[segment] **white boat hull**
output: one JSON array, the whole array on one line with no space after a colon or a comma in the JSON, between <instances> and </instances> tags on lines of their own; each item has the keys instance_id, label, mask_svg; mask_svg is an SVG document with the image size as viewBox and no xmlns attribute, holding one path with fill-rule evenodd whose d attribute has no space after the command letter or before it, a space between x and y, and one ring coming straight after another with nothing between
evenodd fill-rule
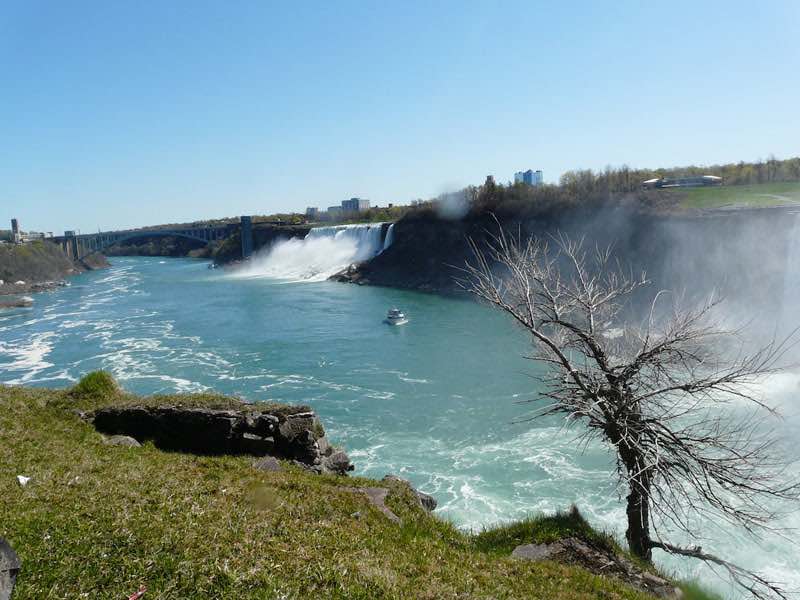
<instances>
[{"instance_id":1,"label":"white boat hull","mask_svg":"<svg viewBox=\"0 0 800 600\"><path fill-rule=\"evenodd\" d=\"M409 322L407 318L404 318L400 319L385 319L384 322L389 325L396 326L407 324Z\"/></svg>"}]
</instances>

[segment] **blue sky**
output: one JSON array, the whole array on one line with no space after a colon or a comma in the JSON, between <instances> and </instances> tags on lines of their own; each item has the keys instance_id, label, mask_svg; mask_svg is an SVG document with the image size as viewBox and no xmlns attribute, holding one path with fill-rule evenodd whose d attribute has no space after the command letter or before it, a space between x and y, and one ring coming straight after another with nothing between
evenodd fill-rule
<instances>
[{"instance_id":1,"label":"blue sky","mask_svg":"<svg viewBox=\"0 0 800 600\"><path fill-rule=\"evenodd\" d=\"M25 229L87 231L244 214L260 214L332 205L349 196L364 196L379 204L405 202L481 181L489 173L506 182L518 168L542 168L547 181L556 181L563 170L611 165L672 166L800 155L800 2L445 2L164 2L0 0L0 220L18 216Z\"/></svg>"}]
</instances>

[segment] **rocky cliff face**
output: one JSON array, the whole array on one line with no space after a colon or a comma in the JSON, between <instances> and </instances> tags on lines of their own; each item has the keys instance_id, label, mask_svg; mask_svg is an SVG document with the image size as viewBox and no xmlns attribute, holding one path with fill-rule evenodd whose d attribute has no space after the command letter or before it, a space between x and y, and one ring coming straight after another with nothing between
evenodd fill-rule
<instances>
[{"instance_id":1,"label":"rocky cliff face","mask_svg":"<svg viewBox=\"0 0 800 600\"><path fill-rule=\"evenodd\" d=\"M182 257L191 256L200 258L209 256L211 249L204 242L177 236L159 236L155 235L150 237L133 238L121 245L114 245L105 252L110 256L151 256Z\"/></svg>"},{"instance_id":2,"label":"rocky cliff face","mask_svg":"<svg viewBox=\"0 0 800 600\"><path fill-rule=\"evenodd\" d=\"M573 210L529 220L502 219L502 227L515 234L545 238L564 233L573 238L584 238L587 247L612 245L622 264L636 271L646 271L655 288L681 291L691 296L707 295L713 289L725 295L731 304L742 307L756 306L766 309L782 299L790 240L795 218L784 209L745 210L676 216L664 216L644 214L624 207L603 210ZM491 214L462 220L449 220L431 217L399 220L395 225L393 245L373 259L336 276L337 280L414 289L440 293L461 293L457 284L458 270L472 255L467 239L473 239L481 248L486 246L488 234L498 232L498 223Z\"/></svg>"},{"instance_id":3,"label":"rocky cliff face","mask_svg":"<svg viewBox=\"0 0 800 600\"><path fill-rule=\"evenodd\" d=\"M12 294L42 291L54 287L67 276L88 270L106 267L108 264L103 255L93 255L78 263L72 261L63 251L59 245L44 240L19 245L5 244L0 247L0 294Z\"/></svg>"}]
</instances>

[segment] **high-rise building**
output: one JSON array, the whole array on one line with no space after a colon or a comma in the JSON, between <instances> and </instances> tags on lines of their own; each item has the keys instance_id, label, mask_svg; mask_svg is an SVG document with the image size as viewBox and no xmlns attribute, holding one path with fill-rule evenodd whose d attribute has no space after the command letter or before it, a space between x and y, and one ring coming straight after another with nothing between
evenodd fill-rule
<instances>
[{"instance_id":1,"label":"high-rise building","mask_svg":"<svg viewBox=\"0 0 800 600\"><path fill-rule=\"evenodd\" d=\"M342 201L341 205L341 209L346 212L360 212L368 210L370 208L370 204L369 200L355 197L348 200Z\"/></svg>"},{"instance_id":2,"label":"high-rise building","mask_svg":"<svg viewBox=\"0 0 800 600\"><path fill-rule=\"evenodd\" d=\"M538 186L543 185L543 174L541 170L534 171L530 169L526 171L515 172L514 179L515 183L524 183L535 187Z\"/></svg>"},{"instance_id":3,"label":"high-rise building","mask_svg":"<svg viewBox=\"0 0 800 600\"><path fill-rule=\"evenodd\" d=\"M316 219L319 215L319 211L318 207L308 207L305 213L307 218L312 219Z\"/></svg>"},{"instance_id":4,"label":"high-rise building","mask_svg":"<svg viewBox=\"0 0 800 600\"><path fill-rule=\"evenodd\" d=\"M14 243L18 243L21 241L21 237L20 232L18 220L15 218L11 219L12 240Z\"/></svg>"}]
</instances>

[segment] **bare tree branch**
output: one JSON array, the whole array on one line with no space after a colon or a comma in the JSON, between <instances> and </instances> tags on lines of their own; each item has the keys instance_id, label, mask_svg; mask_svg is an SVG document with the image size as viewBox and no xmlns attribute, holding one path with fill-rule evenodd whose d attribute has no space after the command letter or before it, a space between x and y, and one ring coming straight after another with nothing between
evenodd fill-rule
<instances>
[{"instance_id":1,"label":"bare tree branch","mask_svg":"<svg viewBox=\"0 0 800 600\"><path fill-rule=\"evenodd\" d=\"M739 330L722 327L712 317L722 299L713 297L695 309L682 308L665 289L654 293L642 323L636 326L630 316L630 299L650 284L645 275L626 272L614 258L612 248L585 250L583 240L574 241L560 234L547 241L518 234L510 237L498 224L498 234L487 233L485 246L469 240L473 258L461 270L460 287L512 316L532 336L535 352L530 358L543 364L536 401L545 403L530 418L551 415L564 415L567 424L585 423L584 442L596 437L615 450L619 483L627 492L627 541L634 554L651 561L652 548L696 558L723 569L755 598L786 597L780 586L701 550L680 548L660 539L660 526L692 534L692 519L699 516L719 518L742 527L753 535L772 530L777 514L770 506L800 498L800 485L785 482L786 462L770 433L769 421L778 415L758 393L757 384L781 369L780 364L796 340L795 333L748 352Z\"/></svg>"}]
</instances>

